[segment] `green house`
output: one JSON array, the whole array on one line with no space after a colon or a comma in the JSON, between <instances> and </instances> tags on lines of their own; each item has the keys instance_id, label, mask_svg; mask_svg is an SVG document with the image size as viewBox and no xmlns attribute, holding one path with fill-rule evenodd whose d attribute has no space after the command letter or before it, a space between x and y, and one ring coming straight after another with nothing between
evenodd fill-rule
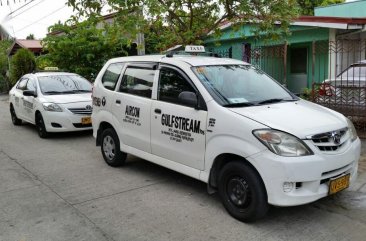
<instances>
[{"instance_id":1,"label":"green house","mask_svg":"<svg viewBox=\"0 0 366 241\"><path fill-rule=\"evenodd\" d=\"M366 1L353 2L328 6L315 9L315 16L302 16L295 20L290 27L291 35L284 40L279 42L265 42L253 36L252 30L254 26L249 24L242 26L239 30L235 31L232 29L230 23L223 26L221 26L223 34L219 39L209 38L205 41L206 48L223 56L242 60L250 63L260 68L280 82L286 85L289 89L295 93L300 93L305 88L311 88L314 83L320 83L329 78L334 78L351 64L366 59Z\"/></svg>"}]
</instances>

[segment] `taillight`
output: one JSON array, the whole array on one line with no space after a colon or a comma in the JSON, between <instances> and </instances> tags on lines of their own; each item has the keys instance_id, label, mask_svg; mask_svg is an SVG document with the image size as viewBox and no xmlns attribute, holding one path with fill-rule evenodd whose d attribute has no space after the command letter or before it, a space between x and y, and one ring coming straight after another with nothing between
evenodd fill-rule
<instances>
[{"instance_id":1,"label":"taillight","mask_svg":"<svg viewBox=\"0 0 366 241\"><path fill-rule=\"evenodd\" d=\"M333 96L333 87L328 83L323 83L322 85L321 83L319 90L318 89L318 94L321 96Z\"/></svg>"}]
</instances>

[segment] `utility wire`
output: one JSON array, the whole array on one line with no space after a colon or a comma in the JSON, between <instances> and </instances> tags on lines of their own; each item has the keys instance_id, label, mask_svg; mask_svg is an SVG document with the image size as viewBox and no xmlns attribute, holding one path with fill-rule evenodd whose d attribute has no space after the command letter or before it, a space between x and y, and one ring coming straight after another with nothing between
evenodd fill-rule
<instances>
[{"instance_id":1,"label":"utility wire","mask_svg":"<svg viewBox=\"0 0 366 241\"><path fill-rule=\"evenodd\" d=\"M16 11L16 10L9 14L7 15L10 16L10 18L8 21L15 18L16 17L33 8L41 3L45 1L46 0L42 0L37 3L28 8L21 12L13 16L11 16L10 15ZM36 1L34 0L31 2Z\"/></svg>"},{"instance_id":2,"label":"utility wire","mask_svg":"<svg viewBox=\"0 0 366 241\"><path fill-rule=\"evenodd\" d=\"M31 0L30 2L26 3L13 11L12 11L7 15L10 15L14 13L15 12L16 12L21 9L25 7L35 1L37 0Z\"/></svg>"},{"instance_id":3,"label":"utility wire","mask_svg":"<svg viewBox=\"0 0 366 241\"><path fill-rule=\"evenodd\" d=\"M16 33L29 27L34 24L35 24L44 19L57 12L66 7L66 5L62 6L62 7L57 9L50 13L35 21L16 31L14 32Z\"/></svg>"}]
</instances>

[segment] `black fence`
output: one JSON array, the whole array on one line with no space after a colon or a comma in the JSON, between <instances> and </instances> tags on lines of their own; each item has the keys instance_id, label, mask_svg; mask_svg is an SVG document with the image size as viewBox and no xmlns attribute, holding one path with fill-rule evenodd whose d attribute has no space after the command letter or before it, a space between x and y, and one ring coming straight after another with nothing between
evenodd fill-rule
<instances>
[{"instance_id":1,"label":"black fence","mask_svg":"<svg viewBox=\"0 0 366 241\"><path fill-rule=\"evenodd\" d=\"M322 52L326 52L328 59L328 76L321 82L313 82L311 100L314 102L340 112L351 119L354 123L360 137L366 138L366 54L366 40L339 40L332 42L328 42L326 51L322 50ZM315 54L317 54L317 49L315 49ZM313 64L317 67L317 62Z\"/></svg>"},{"instance_id":2,"label":"black fence","mask_svg":"<svg viewBox=\"0 0 366 241\"><path fill-rule=\"evenodd\" d=\"M212 48L209 49L209 52L218 57L225 58L232 58L232 47L229 47L231 48L220 50L216 50Z\"/></svg>"},{"instance_id":3,"label":"black fence","mask_svg":"<svg viewBox=\"0 0 366 241\"><path fill-rule=\"evenodd\" d=\"M276 45L262 46L252 46L248 49L247 45L243 45L243 60L261 69L296 93L304 92L308 94L308 99L316 103L327 107L342 113L353 121L358 131L358 135L366 139L366 40L352 40L342 39L335 41L315 41L299 47L295 46L291 46L286 43ZM300 90L299 83L292 79L291 73L297 71L303 73L303 79L299 78L299 81L304 81L304 86ZM299 63L302 54L304 60L303 67Z\"/></svg>"}]
</instances>

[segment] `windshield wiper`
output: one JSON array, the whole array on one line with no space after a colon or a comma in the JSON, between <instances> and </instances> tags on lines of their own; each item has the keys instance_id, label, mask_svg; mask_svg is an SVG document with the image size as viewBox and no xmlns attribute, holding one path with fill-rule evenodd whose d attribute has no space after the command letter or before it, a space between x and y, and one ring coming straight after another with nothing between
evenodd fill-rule
<instances>
[{"instance_id":1,"label":"windshield wiper","mask_svg":"<svg viewBox=\"0 0 366 241\"><path fill-rule=\"evenodd\" d=\"M244 102L240 103L231 103L223 105L223 107L235 107L233 108L238 107L244 107L253 106L254 104L255 103L247 102Z\"/></svg>"},{"instance_id":2,"label":"windshield wiper","mask_svg":"<svg viewBox=\"0 0 366 241\"><path fill-rule=\"evenodd\" d=\"M75 90L75 92L93 92L90 90Z\"/></svg>"},{"instance_id":3,"label":"windshield wiper","mask_svg":"<svg viewBox=\"0 0 366 241\"><path fill-rule=\"evenodd\" d=\"M65 94L76 93L73 91L45 91L44 94L56 95L59 94Z\"/></svg>"},{"instance_id":4,"label":"windshield wiper","mask_svg":"<svg viewBox=\"0 0 366 241\"><path fill-rule=\"evenodd\" d=\"M52 94L50 95L55 94L61 94L64 92L56 91L44 91L44 94Z\"/></svg>"},{"instance_id":5,"label":"windshield wiper","mask_svg":"<svg viewBox=\"0 0 366 241\"><path fill-rule=\"evenodd\" d=\"M271 98L273 99L269 99L258 102L259 105L263 104L276 103L284 101L294 101L297 99L289 99L275 98Z\"/></svg>"}]
</instances>

